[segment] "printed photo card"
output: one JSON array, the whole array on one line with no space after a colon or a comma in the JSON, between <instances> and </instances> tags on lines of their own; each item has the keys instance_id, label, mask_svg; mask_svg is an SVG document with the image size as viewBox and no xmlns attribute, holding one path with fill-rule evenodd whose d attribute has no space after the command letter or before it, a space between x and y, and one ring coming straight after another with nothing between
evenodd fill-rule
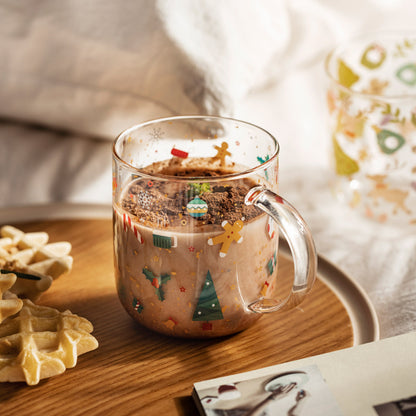
<instances>
[{"instance_id":1,"label":"printed photo card","mask_svg":"<svg viewBox=\"0 0 416 416\"><path fill-rule=\"evenodd\" d=\"M328 353L234 375L194 383L193 398L202 416L270 416L274 415L305 416L416 416L416 331L382 340Z\"/></svg>"}]
</instances>

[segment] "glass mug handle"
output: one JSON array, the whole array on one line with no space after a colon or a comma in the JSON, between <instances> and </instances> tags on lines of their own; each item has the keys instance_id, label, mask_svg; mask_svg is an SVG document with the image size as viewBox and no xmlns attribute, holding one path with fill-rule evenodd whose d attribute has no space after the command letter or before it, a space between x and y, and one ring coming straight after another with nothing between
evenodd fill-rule
<instances>
[{"instance_id":1,"label":"glass mug handle","mask_svg":"<svg viewBox=\"0 0 416 416\"><path fill-rule=\"evenodd\" d=\"M294 279L291 293L286 299L279 301L275 299L261 298L251 303L248 308L254 312L262 313L290 309L300 304L312 287L316 277L317 269L317 256L314 243L310 229L298 212L293 206L278 195L260 185L249 190L245 198L246 205L253 205L261 209L271 216L278 226L288 243L294 260Z\"/></svg>"}]
</instances>

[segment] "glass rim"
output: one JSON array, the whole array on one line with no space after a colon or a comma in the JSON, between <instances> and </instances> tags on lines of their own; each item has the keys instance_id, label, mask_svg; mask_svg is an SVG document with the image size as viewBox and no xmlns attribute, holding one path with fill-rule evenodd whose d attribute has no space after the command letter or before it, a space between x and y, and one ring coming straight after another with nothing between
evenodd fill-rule
<instances>
[{"instance_id":1,"label":"glass rim","mask_svg":"<svg viewBox=\"0 0 416 416\"><path fill-rule=\"evenodd\" d=\"M340 50L344 49L351 44L358 41L363 41L366 39L376 41L376 37L399 37L403 38L408 37L412 37L416 39L416 31L410 31L412 30L404 31L393 30L389 31L375 31L361 34L345 39L333 47L327 54L324 61L325 72L328 78L337 85L338 88L353 95L369 99L381 101L394 101L410 99L416 99L416 93L400 94L393 94L389 95L369 93L358 91L346 86L342 85L336 77L332 73L329 68L330 64L337 55Z\"/></svg>"},{"instance_id":2,"label":"glass rim","mask_svg":"<svg viewBox=\"0 0 416 416\"><path fill-rule=\"evenodd\" d=\"M132 173L138 173L142 176L149 179L154 179L167 181L184 182L221 182L225 180L234 180L246 177L260 170L264 170L272 166L279 155L280 147L279 143L275 137L265 129L252 123L229 117L210 115L181 115L155 119L136 124L124 130L114 139L112 149L112 155L120 164L132 171ZM136 167L124 160L117 151L116 147L120 140L133 131L136 131L141 128L166 122L193 120L205 120L233 122L243 126L252 127L264 133L271 139L275 146L274 152L267 161L260 163L254 167L233 173L217 176L178 176L147 172L142 168Z\"/></svg>"}]
</instances>

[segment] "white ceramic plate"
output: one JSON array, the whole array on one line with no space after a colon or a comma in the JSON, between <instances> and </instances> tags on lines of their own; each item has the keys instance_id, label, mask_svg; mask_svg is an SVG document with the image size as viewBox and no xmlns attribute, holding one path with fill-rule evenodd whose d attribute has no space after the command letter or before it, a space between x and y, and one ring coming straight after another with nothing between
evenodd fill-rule
<instances>
[{"instance_id":1,"label":"white ceramic plate","mask_svg":"<svg viewBox=\"0 0 416 416\"><path fill-rule=\"evenodd\" d=\"M354 345L357 345L378 340L380 337L380 329L376 311L364 289L351 277L346 274L332 263L320 255L318 255L318 276L335 294L340 300L346 309L353 325ZM280 246L280 253L290 257L289 247L285 241L281 241Z\"/></svg>"}]
</instances>

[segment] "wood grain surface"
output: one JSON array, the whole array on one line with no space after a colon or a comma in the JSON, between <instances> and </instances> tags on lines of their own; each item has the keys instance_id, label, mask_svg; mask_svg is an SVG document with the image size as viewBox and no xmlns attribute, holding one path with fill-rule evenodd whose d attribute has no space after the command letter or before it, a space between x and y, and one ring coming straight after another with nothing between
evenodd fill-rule
<instances>
[{"instance_id":1,"label":"wood grain surface","mask_svg":"<svg viewBox=\"0 0 416 416\"><path fill-rule=\"evenodd\" d=\"M1 383L0 388L0 414L21 416L37 414L48 415L198 415L191 397L194 382L251 370L351 346L353 342L353 330L349 316L341 302L331 290L318 279L311 293L301 306L292 311L266 315L250 328L236 335L212 340L196 340L176 339L154 333L136 324L123 309L116 294L113 271L112 232L111 220L60 220L13 224L24 231L47 231L52 242L65 240L71 242L74 265L71 273L55 281L49 291L43 294L38 303L63 310L67 309L90 320L94 326L93 335L99 340L99 348L79 357L77 365L61 375L41 381L37 386L30 387L23 383ZM291 276L293 265L287 257L279 255L279 274Z\"/></svg>"}]
</instances>

